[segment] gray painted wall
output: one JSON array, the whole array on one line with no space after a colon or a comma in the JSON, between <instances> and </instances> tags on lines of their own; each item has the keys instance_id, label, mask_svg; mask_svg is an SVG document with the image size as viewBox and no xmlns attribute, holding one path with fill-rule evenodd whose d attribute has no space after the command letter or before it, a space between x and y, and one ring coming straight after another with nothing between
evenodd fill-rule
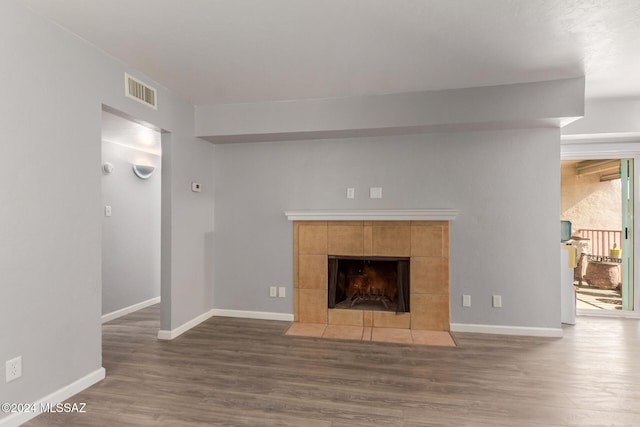
<instances>
[{"instance_id":1,"label":"gray painted wall","mask_svg":"<svg viewBox=\"0 0 640 427\"><path fill-rule=\"evenodd\" d=\"M292 313L292 225L282 213L286 210L309 209L374 209L457 208L461 213L451 226L451 300L452 322L481 324L556 328L560 326L558 232L560 186L559 129L456 133L332 140L217 145L214 165L216 186L215 239L216 265L214 286L215 308ZM287 286L288 299L268 298L268 286ZM368 189L373 186L383 186L383 200L368 199ZM492 294L502 294L503 309L491 309ZM472 294L472 308L462 309L462 293ZM356 187L356 200L345 199L346 187Z\"/></svg>"},{"instance_id":2,"label":"gray painted wall","mask_svg":"<svg viewBox=\"0 0 640 427\"><path fill-rule=\"evenodd\" d=\"M33 402L101 368L101 117L104 104L165 130L162 143L170 144L169 170L162 170L163 189L169 194L163 242L167 253L186 254L167 259L171 273L163 284L173 299L163 311L166 328L174 328L210 309L212 273L206 244L213 230L213 146L194 137L194 107L177 98L161 86L57 26L35 15L16 0L0 1L0 56L6 64L0 84L0 126L2 133L0 153L0 362L22 355L23 377L8 384L0 374L0 402ZM124 97L124 71L158 87L159 110L155 111ZM190 180L200 180L207 189L196 198L190 192Z\"/></svg>"},{"instance_id":3,"label":"gray painted wall","mask_svg":"<svg viewBox=\"0 0 640 427\"><path fill-rule=\"evenodd\" d=\"M162 231L162 312L170 312L170 324L166 315L161 318L161 330L172 330L208 311L213 307L213 250L212 245L214 221L213 159L214 146L204 141L193 138L186 140L177 139L175 134L162 134L162 205L163 226ZM191 182L201 182L201 193L195 193L191 191Z\"/></svg>"},{"instance_id":4,"label":"gray painted wall","mask_svg":"<svg viewBox=\"0 0 640 427\"><path fill-rule=\"evenodd\" d=\"M102 223L100 130L103 104L162 129L162 329L174 329L214 307L221 308L291 313L292 227L282 214L286 209L454 207L462 212L452 227L452 321L466 323L554 327L560 326L557 246L559 202L559 130L544 130L432 134L413 136L214 146L194 137L194 109L161 86L30 11L15 0L0 1L0 55L7 64L0 85L0 125L3 141L0 145L0 316L0 362L22 355L24 377L8 384L0 380L0 402L33 402L101 368L101 227ZM125 71L158 88L158 112L124 97L123 76ZM363 198L369 186L383 186L384 198L378 202ZM269 285L287 286L288 299L269 299ZM458 304L462 292L473 295L472 308L463 310ZM504 309L490 309L490 294L501 293ZM357 198L350 202L343 197L346 186L356 187ZM191 181L202 182L203 193L190 192Z\"/></svg>"},{"instance_id":5,"label":"gray painted wall","mask_svg":"<svg viewBox=\"0 0 640 427\"><path fill-rule=\"evenodd\" d=\"M112 173L102 175L102 204L111 206L112 216L102 218L102 315L107 314L160 296L161 194L161 157L111 142L102 141L102 162L108 162L115 166ZM141 180L132 172L132 165L141 163L156 166L153 176L146 180Z\"/></svg>"}]
</instances>

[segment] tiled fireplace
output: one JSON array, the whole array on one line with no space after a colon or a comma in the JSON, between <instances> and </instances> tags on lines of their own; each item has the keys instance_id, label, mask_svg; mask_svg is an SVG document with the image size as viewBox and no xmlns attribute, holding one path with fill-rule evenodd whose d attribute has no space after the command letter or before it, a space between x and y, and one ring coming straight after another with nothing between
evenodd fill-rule
<instances>
[{"instance_id":1,"label":"tiled fireplace","mask_svg":"<svg viewBox=\"0 0 640 427\"><path fill-rule=\"evenodd\" d=\"M294 286L294 321L301 323L422 330L449 331L449 220L350 220L350 215L314 215L312 220L306 220L308 216L288 214L290 219L299 218L304 220L294 220L293 282ZM380 257L409 259L410 311L399 312L371 309L328 308L329 257L363 257L363 259ZM402 219L403 215L396 215L392 217ZM321 220L335 217L339 219Z\"/></svg>"}]
</instances>

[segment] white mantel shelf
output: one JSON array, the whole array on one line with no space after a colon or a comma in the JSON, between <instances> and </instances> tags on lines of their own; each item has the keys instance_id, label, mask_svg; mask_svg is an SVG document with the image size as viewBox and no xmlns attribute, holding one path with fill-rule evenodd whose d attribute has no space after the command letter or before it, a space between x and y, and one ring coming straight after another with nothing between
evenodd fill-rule
<instances>
[{"instance_id":1,"label":"white mantel shelf","mask_svg":"<svg viewBox=\"0 0 640 427\"><path fill-rule=\"evenodd\" d=\"M288 221L354 221L361 220L396 221L417 220L440 221L450 221L455 219L459 212L457 209L412 209L408 210L311 210L285 211Z\"/></svg>"}]
</instances>

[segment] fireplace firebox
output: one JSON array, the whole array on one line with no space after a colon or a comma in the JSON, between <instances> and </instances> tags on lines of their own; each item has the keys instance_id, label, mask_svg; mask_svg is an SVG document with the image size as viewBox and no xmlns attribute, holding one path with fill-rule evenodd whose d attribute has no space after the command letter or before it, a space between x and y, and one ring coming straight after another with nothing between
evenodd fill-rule
<instances>
[{"instance_id":1,"label":"fireplace firebox","mask_svg":"<svg viewBox=\"0 0 640 427\"><path fill-rule=\"evenodd\" d=\"M328 256L328 308L362 310L402 312L409 312L410 292L409 279L410 257L378 257Z\"/></svg>"}]
</instances>

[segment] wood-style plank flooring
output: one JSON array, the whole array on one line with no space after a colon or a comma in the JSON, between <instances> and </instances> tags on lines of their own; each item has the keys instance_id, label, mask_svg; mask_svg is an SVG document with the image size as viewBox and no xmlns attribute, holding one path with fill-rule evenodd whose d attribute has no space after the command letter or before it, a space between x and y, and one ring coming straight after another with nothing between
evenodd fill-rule
<instances>
[{"instance_id":1,"label":"wood-style plank flooring","mask_svg":"<svg viewBox=\"0 0 640 427\"><path fill-rule=\"evenodd\" d=\"M565 337L561 339L533 338L454 333L458 347L437 347L285 336L288 322L225 318L213 318L170 342L158 341L159 308L154 306L105 324L103 338L103 365L107 371L107 379L71 398L68 402L87 402L85 414L43 414L26 425L36 426L346 426L640 426L640 320L579 317L576 327L565 327Z\"/></svg>"}]
</instances>

